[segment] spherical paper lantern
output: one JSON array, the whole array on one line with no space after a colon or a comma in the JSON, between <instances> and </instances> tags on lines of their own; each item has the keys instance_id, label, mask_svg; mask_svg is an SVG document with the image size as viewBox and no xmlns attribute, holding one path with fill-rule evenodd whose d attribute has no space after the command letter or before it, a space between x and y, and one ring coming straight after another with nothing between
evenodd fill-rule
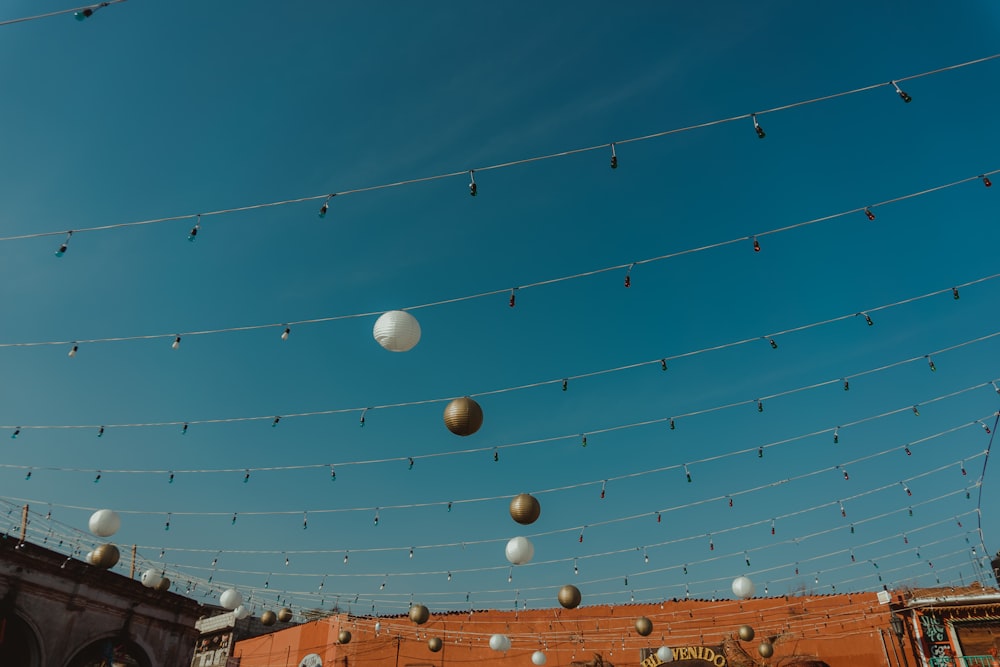
<instances>
[{"instance_id":1,"label":"spherical paper lantern","mask_svg":"<svg viewBox=\"0 0 1000 667\"><path fill-rule=\"evenodd\" d=\"M109 509L102 509L93 513L89 520L88 526L90 531L95 535L101 537L109 537L114 534L119 530L121 523L121 519L117 512Z\"/></svg>"},{"instance_id":2,"label":"spherical paper lantern","mask_svg":"<svg viewBox=\"0 0 1000 667\"><path fill-rule=\"evenodd\" d=\"M468 397L453 399L444 410L444 421L447 428L453 433L460 436L468 436L477 432L483 424L483 413L479 404L474 400Z\"/></svg>"},{"instance_id":3,"label":"spherical paper lantern","mask_svg":"<svg viewBox=\"0 0 1000 667\"><path fill-rule=\"evenodd\" d=\"M753 628L749 625L744 624L739 627L737 631L740 640L745 641L752 641L755 636L755 632Z\"/></svg>"},{"instance_id":4,"label":"spherical paper lantern","mask_svg":"<svg viewBox=\"0 0 1000 667\"><path fill-rule=\"evenodd\" d=\"M637 633L641 636L648 636L653 631L653 625L650 619L644 616L636 619L634 626Z\"/></svg>"},{"instance_id":5,"label":"spherical paper lantern","mask_svg":"<svg viewBox=\"0 0 1000 667\"><path fill-rule=\"evenodd\" d=\"M529 494L523 493L514 497L511 501L509 510L512 518L518 523L524 525L528 525L533 523L540 517L540 505L538 500Z\"/></svg>"},{"instance_id":6,"label":"spherical paper lantern","mask_svg":"<svg viewBox=\"0 0 1000 667\"><path fill-rule=\"evenodd\" d=\"M245 618L249 615L249 609L245 606L241 604L233 610L234 617L239 620Z\"/></svg>"},{"instance_id":7,"label":"spherical paper lantern","mask_svg":"<svg viewBox=\"0 0 1000 667\"><path fill-rule=\"evenodd\" d=\"M428 647L431 652L439 652L442 648L443 644L441 639L437 637L433 637L428 640Z\"/></svg>"},{"instance_id":8,"label":"spherical paper lantern","mask_svg":"<svg viewBox=\"0 0 1000 667\"><path fill-rule=\"evenodd\" d=\"M120 553L117 547L109 543L98 545L94 550L91 559L94 566L104 569L109 569L119 562Z\"/></svg>"},{"instance_id":9,"label":"spherical paper lantern","mask_svg":"<svg viewBox=\"0 0 1000 667\"><path fill-rule=\"evenodd\" d=\"M558 600L561 606L567 609L574 609L581 603L582 597L578 588L572 585L565 585L558 591Z\"/></svg>"},{"instance_id":10,"label":"spherical paper lantern","mask_svg":"<svg viewBox=\"0 0 1000 667\"><path fill-rule=\"evenodd\" d=\"M769 641L765 641L760 643L758 647L758 651L761 656L766 659L772 656L774 651L773 646Z\"/></svg>"},{"instance_id":11,"label":"spherical paper lantern","mask_svg":"<svg viewBox=\"0 0 1000 667\"><path fill-rule=\"evenodd\" d=\"M545 665L547 661L547 656L543 651L539 650L532 653L531 660L533 664L538 666Z\"/></svg>"},{"instance_id":12,"label":"spherical paper lantern","mask_svg":"<svg viewBox=\"0 0 1000 667\"><path fill-rule=\"evenodd\" d=\"M150 588L155 588L161 578L160 572L153 568L149 568L141 573L140 580L143 586Z\"/></svg>"},{"instance_id":13,"label":"spherical paper lantern","mask_svg":"<svg viewBox=\"0 0 1000 667\"><path fill-rule=\"evenodd\" d=\"M408 614L411 621L417 625L421 625L425 623L429 620L429 611L427 607L421 604L416 604L411 606Z\"/></svg>"},{"instance_id":14,"label":"spherical paper lantern","mask_svg":"<svg viewBox=\"0 0 1000 667\"><path fill-rule=\"evenodd\" d=\"M393 310L385 313L378 318L373 328L373 335L376 341L384 348L393 352L402 352L409 351L419 342L421 335L421 329L419 323L414 316L407 312L398 310Z\"/></svg>"},{"instance_id":15,"label":"spherical paper lantern","mask_svg":"<svg viewBox=\"0 0 1000 667\"><path fill-rule=\"evenodd\" d=\"M732 583L732 591L735 596L740 599L748 599L754 596L755 592L755 587L753 583L748 577L741 576L734 579Z\"/></svg>"},{"instance_id":16,"label":"spherical paper lantern","mask_svg":"<svg viewBox=\"0 0 1000 667\"><path fill-rule=\"evenodd\" d=\"M505 652L509 650L511 646L511 640L506 635L500 634L495 634L490 637L489 645L492 650L500 652Z\"/></svg>"},{"instance_id":17,"label":"spherical paper lantern","mask_svg":"<svg viewBox=\"0 0 1000 667\"><path fill-rule=\"evenodd\" d=\"M279 622L286 623L292 620L293 614L292 610L286 607L282 607L277 613L277 619Z\"/></svg>"},{"instance_id":18,"label":"spherical paper lantern","mask_svg":"<svg viewBox=\"0 0 1000 667\"><path fill-rule=\"evenodd\" d=\"M161 577L154 588L157 591L161 592L165 592L169 591L171 584L170 578L165 577Z\"/></svg>"},{"instance_id":19,"label":"spherical paper lantern","mask_svg":"<svg viewBox=\"0 0 1000 667\"><path fill-rule=\"evenodd\" d=\"M230 588L224 591L220 596L220 605L227 610L234 610L235 608L243 603L243 597L241 593L235 589Z\"/></svg>"},{"instance_id":20,"label":"spherical paper lantern","mask_svg":"<svg viewBox=\"0 0 1000 667\"><path fill-rule=\"evenodd\" d=\"M351 633L347 630L340 630L338 634L338 642L341 644L347 644L351 642L352 637Z\"/></svg>"},{"instance_id":21,"label":"spherical paper lantern","mask_svg":"<svg viewBox=\"0 0 1000 667\"><path fill-rule=\"evenodd\" d=\"M268 626L274 625L277 619L276 615L273 611L267 610L260 615L260 621L263 625Z\"/></svg>"},{"instance_id":22,"label":"spherical paper lantern","mask_svg":"<svg viewBox=\"0 0 1000 667\"><path fill-rule=\"evenodd\" d=\"M656 654L659 659L664 662L669 662L673 660L673 652L671 648L666 646L662 646L657 650Z\"/></svg>"},{"instance_id":23,"label":"spherical paper lantern","mask_svg":"<svg viewBox=\"0 0 1000 667\"><path fill-rule=\"evenodd\" d=\"M515 565L522 565L530 562L534 554L534 546L527 538L519 536L511 539L507 544L505 550L505 554L508 561Z\"/></svg>"}]
</instances>

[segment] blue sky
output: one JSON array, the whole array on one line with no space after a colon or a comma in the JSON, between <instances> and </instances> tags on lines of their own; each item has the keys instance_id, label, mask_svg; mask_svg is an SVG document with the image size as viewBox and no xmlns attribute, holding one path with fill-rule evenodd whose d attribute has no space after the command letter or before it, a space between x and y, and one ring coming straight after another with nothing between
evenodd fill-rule
<instances>
[{"instance_id":1,"label":"blue sky","mask_svg":"<svg viewBox=\"0 0 1000 667\"><path fill-rule=\"evenodd\" d=\"M393 614L420 600L433 609L551 607L561 584L578 584L587 604L730 595L730 580L745 573L770 594L961 582L975 578L973 557L997 549L996 472L985 469L981 544L976 512L980 474L998 402L997 278L997 195L974 177L997 169L997 59L900 82L913 101L905 105L888 82L1000 53L996 7L966 2L944 10L901 3L628 3L550 3L539 7L341 3L151 3L129 0L79 22L64 16L5 26L0 187L1 424L22 432L3 446L0 493L13 507L30 500L36 539L84 530L91 509L109 507L124 513L118 540L200 597L229 583L254 596L257 611L280 604ZM375 315L293 326L287 342L278 338L285 323L411 307L496 291L488 296L413 310L424 336L410 353L390 354L371 339ZM319 200L202 217L197 241L186 241L196 214L378 186L477 168L478 197L468 196L467 175L338 196L320 220ZM485 425L468 439L449 434L440 417L448 398L481 394ZM506 499L520 492L537 493L543 517L528 528L509 520ZM536 559L511 571L502 547L515 534L533 539ZM639 142L628 139L755 112L767 136L758 140L749 117ZM8 2L2 19L64 9L53 2ZM882 83L879 88L779 111L766 110ZM483 168L593 146L601 149L495 169ZM53 256L67 231L122 224L120 228L74 233L63 258ZM582 274L718 244L631 269ZM880 203L965 179L970 182L889 204ZM69 345L10 345L95 340L68 359ZM192 332L269 324L262 329L193 336ZM780 232L774 230L847 211L846 215ZM610 142L618 142L619 169L609 169Z\"/></svg>"}]
</instances>

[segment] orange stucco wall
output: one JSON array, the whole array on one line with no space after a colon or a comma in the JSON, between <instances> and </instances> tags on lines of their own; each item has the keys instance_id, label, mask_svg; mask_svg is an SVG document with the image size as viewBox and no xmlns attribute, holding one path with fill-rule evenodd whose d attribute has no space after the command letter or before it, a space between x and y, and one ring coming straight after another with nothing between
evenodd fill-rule
<instances>
[{"instance_id":1,"label":"orange stucco wall","mask_svg":"<svg viewBox=\"0 0 1000 667\"><path fill-rule=\"evenodd\" d=\"M764 663L756 648L762 639L773 638L774 656L765 662L774 666L794 656L823 660L833 667L902 667L902 662L889 629L889 607L879 603L874 593L766 598L744 601L666 601L662 604L587 607L570 610L480 611L433 614L427 624L416 626L405 616L374 618L355 617L342 614L237 643L233 655L241 659L240 667L297 667L304 654L316 653L322 656L324 666L378 666L531 665L532 652L544 649L549 667L593 659L595 652L616 666L639 665L642 648L708 646L716 648L742 624L753 626L757 635L754 641L739 644L748 654L729 660L730 667ZM488 645L490 635L503 632L513 643L507 654L492 651ZM653 632L646 638L635 632L635 619L643 615L653 621ZM436 653L429 651L427 640L432 637L442 638L443 649ZM336 643L339 630L350 630L353 640L343 646ZM906 654L911 666L915 663L908 646ZM381 623L376 635L375 622Z\"/></svg>"}]
</instances>

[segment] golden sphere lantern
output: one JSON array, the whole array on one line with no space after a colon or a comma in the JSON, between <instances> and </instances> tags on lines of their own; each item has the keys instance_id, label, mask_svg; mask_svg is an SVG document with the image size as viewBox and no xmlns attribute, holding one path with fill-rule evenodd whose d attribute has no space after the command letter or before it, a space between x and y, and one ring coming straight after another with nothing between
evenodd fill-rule
<instances>
[{"instance_id":1,"label":"golden sphere lantern","mask_svg":"<svg viewBox=\"0 0 1000 667\"><path fill-rule=\"evenodd\" d=\"M483 414L480 405L474 400L468 397L453 399L444 410L444 422L449 431L460 436L468 436L477 432L483 424Z\"/></svg>"},{"instance_id":2,"label":"golden sphere lantern","mask_svg":"<svg viewBox=\"0 0 1000 667\"><path fill-rule=\"evenodd\" d=\"M347 644L351 641L352 637L351 633L347 630L340 630L338 634L338 642L341 644Z\"/></svg>"},{"instance_id":3,"label":"golden sphere lantern","mask_svg":"<svg viewBox=\"0 0 1000 667\"><path fill-rule=\"evenodd\" d=\"M561 606L567 609L574 609L581 603L582 597L578 588L572 585L565 585L558 591L558 600Z\"/></svg>"},{"instance_id":4,"label":"golden sphere lantern","mask_svg":"<svg viewBox=\"0 0 1000 667\"><path fill-rule=\"evenodd\" d=\"M744 624L738 627L737 633L740 640L745 641L752 641L755 636L755 632L753 628L749 625Z\"/></svg>"},{"instance_id":5,"label":"golden sphere lantern","mask_svg":"<svg viewBox=\"0 0 1000 667\"><path fill-rule=\"evenodd\" d=\"M293 614L292 610L286 607L282 607L277 613L277 619L279 622L286 623L292 620Z\"/></svg>"},{"instance_id":6,"label":"golden sphere lantern","mask_svg":"<svg viewBox=\"0 0 1000 667\"><path fill-rule=\"evenodd\" d=\"M267 610L260 615L260 621L263 625L268 626L274 625L277 619L276 615L273 611Z\"/></svg>"},{"instance_id":7,"label":"golden sphere lantern","mask_svg":"<svg viewBox=\"0 0 1000 667\"><path fill-rule=\"evenodd\" d=\"M762 641L758 647L758 651L761 656L766 659L771 657L774 652L773 645L767 641Z\"/></svg>"},{"instance_id":8,"label":"golden sphere lantern","mask_svg":"<svg viewBox=\"0 0 1000 667\"><path fill-rule=\"evenodd\" d=\"M431 652L439 652L442 648L443 644L441 639L438 637L433 637L428 640L428 647Z\"/></svg>"},{"instance_id":9,"label":"golden sphere lantern","mask_svg":"<svg viewBox=\"0 0 1000 667\"><path fill-rule=\"evenodd\" d=\"M524 525L528 525L533 523L539 518L541 509L539 501L528 493L523 493L514 497L511 501L509 510L512 518L518 523Z\"/></svg>"},{"instance_id":10,"label":"golden sphere lantern","mask_svg":"<svg viewBox=\"0 0 1000 667\"><path fill-rule=\"evenodd\" d=\"M636 619L635 624L635 630L639 635L644 637L650 635L653 629L653 622L648 618L643 616Z\"/></svg>"},{"instance_id":11,"label":"golden sphere lantern","mask_svg":"<svg viewBox=\"0 0 1000 667\"><path fill-rule=\"evenodd\" d=\"M421 604L415 604L410 607L409 614L409 618L414 624L421 625L425 623L429 620L430 613L427 607Z\"/></svg>"},{"instance_id":12,"label":"golden sphere lantern","mask_svg":"<svg viewBox=\"0 0 1000 667\"><path fill-rule=\"evenodd\" d=\"M102 569L109 569L118 563L120 557L120 553L117 547L109 542L98 546L93 550L91 558L91 563L95 566Z\"/></svg>"},{"instance_id":13,"label":"golden sphere lantern","mask_svg":"<svg viewBox=\"0 0 1000 667\"><path fill-rule=\"evenodd\" d=\"M154 590L161 592L169 591L171 584L170 578L165 577L161 577L155 586Z\"/></svg>"}]
</instances>

